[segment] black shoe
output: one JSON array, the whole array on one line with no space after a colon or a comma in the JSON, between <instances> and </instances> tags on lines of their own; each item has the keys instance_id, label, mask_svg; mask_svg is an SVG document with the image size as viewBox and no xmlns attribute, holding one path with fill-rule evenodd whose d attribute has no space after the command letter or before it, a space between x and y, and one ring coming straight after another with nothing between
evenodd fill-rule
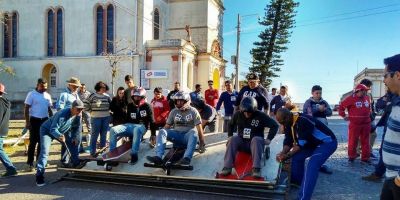
<instances>
[{"instance_id":1,"label":"black shoe","mask_svg":"<svg viewBox=\"0 0 400 200\"><path fill-rule=\"evenodd\" d=\"M322 165L319 170L321 173L330 174L334 173L332 171L332 170L329 169L326 165Z\"/></svg>"},{"instance_id":2,"label":"black shoe","mask_svg":"<svg viewBox=\"0 0 400 200\"><path fill-rule=\"evenodd\" d=\"M39 175L37 176L36 177L36 185L39 187L45 186L46 184L44 180L44 176L43 175Z\"/></svg>"},{"instance_id":3,"label":"black shoe","mask_svg":"<svg viewBox=\"0 0 400 200\"><path fill-rule=\"evenodd\" d=\"M163 163L161 158L157 156L147 156L146 159L150 162L155 164L156 165L162 165L162 163Z\"/></svg>"},{"instance_id":4,"label":"black shoe","mask_svg":"<svg viewBox=\"0 0 400 200\"><path fill-rule=\"evenodd\" d=\"M186 166L190 165L191 160L189 158L185 157L181 159L177 162L176 161L176 165L179 165Z\"/></svg>"},{"instance_id":5,"label":"black shoe","mask_svg":"<svg viewBox=\"0 0 400 200\"><path fill-rule=\"evenodd\" d=\"M372 164L371 160L361 160L361 164L371 165Z\"/></svg>"},{"instance_id":6,"label":"black shoe","mask_svg":"<svg viewBox=\"0 0 400 200\"><path fill-rule=\"evenodd\" d=\"M232 172L232 168L224 167L220 173L219 174L223 176L227 176L231 174Z\"/></svg>"},{"instance_id":7,"label":"black shoe","mask_svg":"<svg viewBox=\"0 0 400 200\"><path fill-rule=\"evenodd\" d=\"M8 170L0 176L3 178L12 177L19 175L18 174L18 173L15 169L13 170Z\"/></svg>"},{"instance_id":8,"label":"black shoe","mask_svg":"<svg viewBox=\"0 0 400 200\"><path fill-rule=\"evenodd\" d=\"M138 158L137 154L132 154L131 157L131 159L129 163L132 165L136 164L138 160Z\"/></svg>"},{"instance_id":9,"label":"black shoe","mask_svg":"<svg viewBox=\"0 0 400 200\"><path fill-rule=\"evenodd\" d=\"M350 158L347 160L351 163L353 163L355 159L354 158Z\"/></svg>"}]
</instances>

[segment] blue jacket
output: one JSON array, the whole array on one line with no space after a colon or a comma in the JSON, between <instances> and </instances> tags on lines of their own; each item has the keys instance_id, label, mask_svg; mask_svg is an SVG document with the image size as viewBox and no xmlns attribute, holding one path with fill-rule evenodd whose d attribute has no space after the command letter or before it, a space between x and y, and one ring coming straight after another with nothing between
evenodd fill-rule
<instances>
[{"instance_id":1,"label":"blue jacket","mask_svg":"<svg viewBox=\"0 0 400 200\"><path fill-rule=\"evenodd\" d=\"M337 140L332 130L328 128L325 124L308 115L302 114L298 114L300 115L293 128L294 132L293 135L291 131L291 126L285 126L284 131L285 134L284 145L292 146L294 140L296 141L300 147L300 148L305 149L314 149L324 142L329 142L333 140Z\"/></svg>"},{"instance_id":2,"label":"blue jacket","mask_svg":"<svg viewBox=\"0 0 400 200\"><path fill-rule=\"evenodd\" d=\"M232 116L234 111L234 106L238 97L238 92L234 91L233 91L230 95L228 91L226 91L222 93L217 103L216 108L217 111L221 109L220 108L222 104L223 103L225 111L225 116Z\"/></svg>"},{"instance_id":3,"label":"blue jacket","mask_svg":"<svg viewBox=\"0 0 400 200\"><path fill-rule=\"evenodd\" d=\"M79 97L77 93L75 94L73 94L69 88L66 88L64 92L61 93L59 98L56 104L56 109L59 110L66 108L70 108L72 107L72 103L76 100L80 98Z\"/></svg>"},{"instance_id":4,"label":"blue jacket","mask_svg":"<svg viewBox=\"0 0 400 200\"><path fill-rule=\"evenodd\" d=\"M81 124L81 116L72 116L71 118L71 109L69 108L64 108L51 117L42 124L40 128L41 132L45 131L55 138L59 138L62 135L68 134L69 137L79 137L80 128Z\"/></svg>"}]
</instances>

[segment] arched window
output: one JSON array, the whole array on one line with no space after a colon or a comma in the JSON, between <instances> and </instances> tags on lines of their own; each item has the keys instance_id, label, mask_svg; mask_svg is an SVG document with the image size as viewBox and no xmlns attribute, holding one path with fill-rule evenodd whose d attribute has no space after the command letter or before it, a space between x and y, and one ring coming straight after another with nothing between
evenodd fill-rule
<instances>
[{"instance_id":1,"label":"arched window","mask_svg":"<svg viewBox=\"0 0 400 200\"><path fill-rule=\"evenodd\" d=\"M100 55L103 53L113 53L114 51L114 6L111 4L105 8L101 5L98 5L96 9L96 55Z\"/></svg>"},{"instance_id":2,"label":"arched window","mask_svg":"<svg viewBox=\"0 0 400 200\"><path fill-rule=\"evenodd\" d=\"M57 84L56 85L57 81L57 70L55 66L54 65L51 69L50 74L50 87L52 88L56 88Z\"/></svg>"},{"instance_id":3,"label":"arched window","mask_svg":"<svg viewBox=\"0 0 400 200\"><path fill-rule=\"evenodd\" d=\"M62 9L58 9L57 14L57 28L56 32L57 38L57 55L59 56L63 55L63 13Z\"/></svg>"},{"instance_id":4,"label":"arched window","mask_svg":"<svg viewBox=\"0 0 400 200\"><path fill-rule=\"evenodd\" d=\"M54 46L55 42L54 33L54 12L53 10L49 10L47 16L47 55L50 56L54 56Z\"/></svg>"},{"instance_id":5,"label":"arched window","mask_svg":"<svg viewBox=\"0 0 400 200\"><path fill-rule=\"evenodd\" d=\"M55 11L51 9L47 12L47 55L50 56L62 56L63 54L63 12L61 8L60 8Z\"/></svg>"},{"instance_id":6,"label":"arched window","mask_svg":"<svg viewBox=\"0 0 400 200\"><path fill-rule=\"evenodd\" d=\"M160 17L158 9L155 9L153 15L153 38L154 40L158 40L159 39L160 31Z\"/></svg>"},{"instance_id":7,"label":"arched window","mask_svg":"<svg viewBox=\"0 0 400 200\"><path fill-rule=\"evenodd\" d=\"M114 7L111 5L110 4L107 8L107 52L109 53L113 53L114 47L113 49L114 33Z\"/></svg>"},{"instance_id":8,"label":"arched window","mask_svg":"<svg viewBox=\"0 0 400 200\"><path fill-rule=\"evenodd\" d=\"M11 14L5 14L4 16L3 35L4 49L3 53L5 58L16 57L17 55L17 51L18 33L17 35L18 27L18 15L15 11Z\"/></svg>"}]
</instances>

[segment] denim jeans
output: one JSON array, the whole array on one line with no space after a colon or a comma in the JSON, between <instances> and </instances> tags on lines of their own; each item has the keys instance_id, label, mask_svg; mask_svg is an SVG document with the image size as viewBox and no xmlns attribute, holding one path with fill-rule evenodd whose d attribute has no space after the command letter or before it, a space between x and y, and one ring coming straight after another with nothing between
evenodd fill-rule
<instances>
[{"instance_id":1,"label":"denim jeans","mask_svg":"<svg viewBox=\"0 0 400 200\"><path fill-rule=\"evenodd\" d=\"M186 147L185 154L184 152L184 157L191 159L193 156L196 146L198 139L198 135L197 130L194 128L186 132L182 132L174 130L175 129L160 129L160 130L156 138L156 155L161 158L165 152L165 148L167 140L172 142L175 145L173 146Z\"/></svg>"},{"instance_id":2,"label":"denim jeans","mask_svg":"<svg viewBox=\"0 0 400 200\"><path fill-rule=\"evenodd\" d=\"M66 144L69 145L68 148L71 153L71 151L75 152L75 151L79 152L81 147L82 141L82 133L81 131L77 131L79 132L75 134L71 134L70 132L66 134L64 134ZM69 154L68 154L64 145L62 145L61 148L61 162L66 164L70 162L75 162L72 158L71 159ZM77 140L77 144L72 144L73 139L74 140ZM80 124L79 130L82 130L82 124ZM43 131L46 133L47 133L47 131ZM42 132L42 130L39 131ZM40 139L41 141L43 140L41 139Z\"/></svg>"},{"instance_id":3,"label":"denim jeans","mask_svg":"<svg viewBox=\"0 0 400 200\"><path fill-rule=\"evenodd\" d=\"M5 167L7 171L16 171L16 170L15 166L14 166L9 158L5 152L3 148L3 142L5 138L6 137L0 137L0 160L3 164Z\"/></svg>"},{"instance_id":4,"label":"denim jeans","mask_svg":"<svg viewBox=\"0 0 400 200\"><path fill-rule=\"evenodd\" d=\"M55 139L53 136L48 133L49 131L45 129L41 128L40 131L41 149L39 157L37 164L37 171L36 175L38 176L43 175L45 171L45 167L47 163L48 158L51 144L53 139ZM71 137L71 135L69 134L64 134L65 138L65 143L70 153L70 156L72 164L76 166L80 163L79 156L79 152L78 150L79 144L72 144L72 140L76 137Z\"/></svg>"},{"instance_id":5,"label":"denim jeans","mask_svg":"<svg viewBox=\"0 0 400 200\"><path fill-rule=\"evenodd\" d=\"M110 118L110 116L106 116L108 117L102 117L96 118L92 117L91 120L91 129L92 127L90 146L90 154L93 155L96 153L96 146L97 140L100 134L100 148L101 148L105 147L106 143L107 132L109 128Z\"/></svg>"},{"instance_id":6,"label":"denim jeans","mask_svg":"<svg viewBox=\"0 0 400 200\"><path fill-rule=\"evenodd\" d=\"M116 148L116 145L119 137L128 137L132 138L132 142L131 155L136 154L138 153L141 141L142 135L146 132L146 128L142 124L138 124L126 123L127 124L118 125L110 129L110 151L111 151Z\"/></svg>"},{"instance_id":7,"label":"denim jeans","mask_svg":"<svg viewBox=\"0 0 400 200\"><path fill-rule=\"evenodd\" d=\"M382 153L382 151L383 143L386 131L386 127L385 126L384 131L382 137L381 145L379 149L379 160L376 166L375 165L375 169L374 174L378 176L382 176L381 177L385 174L386 170L386 168L383 162Z\"/></svg>"}]
</instances>

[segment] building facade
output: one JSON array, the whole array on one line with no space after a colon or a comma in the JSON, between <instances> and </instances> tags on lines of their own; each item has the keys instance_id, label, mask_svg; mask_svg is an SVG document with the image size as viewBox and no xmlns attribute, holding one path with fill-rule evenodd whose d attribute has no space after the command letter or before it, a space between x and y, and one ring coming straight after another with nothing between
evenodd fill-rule
<instances>
[{"instance_id":1,"label":"building facade","mask_svg":"<svg viewBox=\"0 0 400 200\"><path fill-rule=\"evenodd\" d=\"M66 81L70 76L78 77L92 92L95 83L101 80L117 88L124 85L124 76L128 74L133 75L135 84L150 90L158 86L170 89L175 81L179 81L184 88L192 89L197 82L206 86L207 80L214 80L218 89L222 86L218 83L225 77L225 62L222 57L222 24L224 9L222 0L84 0L69 0L63 1L41 0L32 1L26 0L2 0L0 4L0 11L3 15L3 24L0 28L0 57L6 65L13 67L17 75L13 77L1 74L0 79L6 85L8 92L8 98L15 102L23 101L28 91L34 88L38 77L43 77L48 80L50 93L55 100L61 91L66 87ZM118 61L116 67L116 77L112 78L112 62L116 57Z\"/></svg>"}]
</instances>

